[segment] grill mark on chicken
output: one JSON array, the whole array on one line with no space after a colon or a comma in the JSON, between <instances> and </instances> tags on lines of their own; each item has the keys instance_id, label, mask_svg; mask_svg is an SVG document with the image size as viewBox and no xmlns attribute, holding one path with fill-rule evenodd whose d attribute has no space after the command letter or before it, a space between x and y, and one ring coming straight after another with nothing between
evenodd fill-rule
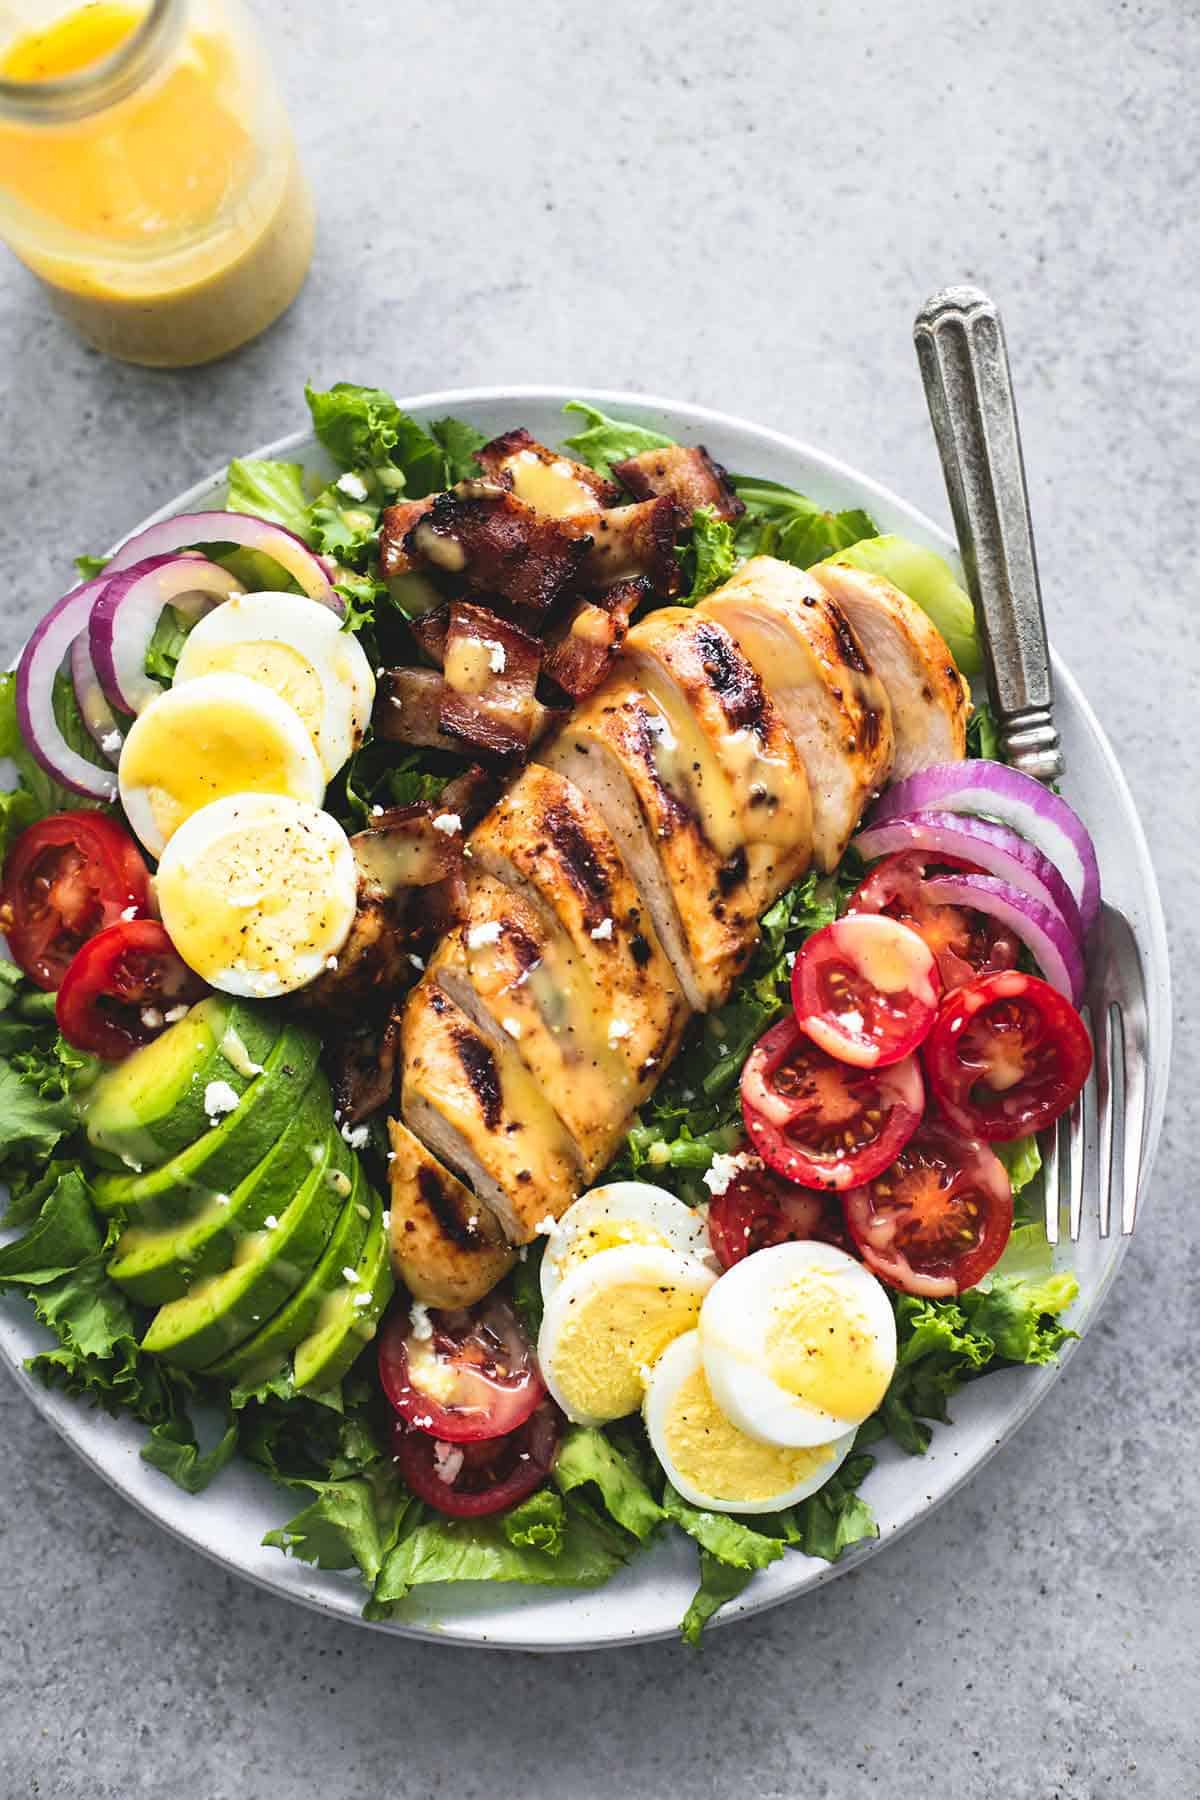
<instances>
[{"instance_id":1,"label":"grill mark on chicken","mask_svg":"<svg viewBox=\"0 0 1200 1800\"><path fill-rule=\"evenodd\" d=\"M725 631L707 620L696 626L695 641L703 656L705 672L732 728L752 731L762 742L768 736L768 702L761 682L748 662Z\"/></svg>"},{"instance_id":2,"label":"grill mark on chicken","mask_svg":"<svg viewBox=\"0 0 1200 1800\"><path fill-rule=\"evenodd\" d=\"M719 869L717 879L720 891L726 898L747 879L748 868L747 854L744 847L739 847L734 853Z\"/></svg>"},{"instance_id":3,"label":"grill mark on chicken","mask_svg":"<svg viewBox=\"0 0 1200 1800\"><path fill-rule=\"evenodd\" d=\"M502 1110L502 1099L499 1077L492 1051L481 1039L464 1030L455 1030L451 1036L461 1065L474 1094L481 1106L488 1130L499 1130ZM437 1011L443 1010L435 997L432 1002Z\"/></svg>"},{"instance_id":4,"label":"grill mark on chicken","mask_svg":"<svg viewBox=\"0 0 1200 1800\"><path fill-rule=\"evenodd\" d=\"M565 872L575 888L591 905L602 906L607 902L611 892L608 876L575 818L564 807L550 807L542 814L542 826L557 850Z\"/></svg>"},{"instance_id":5,"label":"grill mark on chicken","mask_svg":"<svg viewBox=\"0 0 1200 1800\"><path fill-rule=\"evenodd\" d=\"M444 1235L457 1246L464 1249L475 1249L489 1242L477 1226L463 1220L453 1194L446 1189L434 1169L423 1165L417 1172L417 1187L421 1198L433 1216Z\"/></svg>"},{"instance_id":6,"label":"grill mark on chicken","mask_svg":"<svg viewBox=\"0 0 1200 1800\"><path fill-rule=\"evenodd\" d=\"M827 601L826 605L827 615L842 655L847 664L857 672L864 675L870 673L869 667L864 658L857 639L845 616L837 605Z\"/></svg>"},{"instance_id":7,"label":"grill mark on chicken","mask_svg":"<svg viewBox=\"0 0 1200 1800\"><path fill-rule=\"evenodd\" d=\"M650 960L652 955L651 946L641 932L635 932L630 938L628 946L630 954L638 967L645 967Z\"/></svg>"}]
</instances>

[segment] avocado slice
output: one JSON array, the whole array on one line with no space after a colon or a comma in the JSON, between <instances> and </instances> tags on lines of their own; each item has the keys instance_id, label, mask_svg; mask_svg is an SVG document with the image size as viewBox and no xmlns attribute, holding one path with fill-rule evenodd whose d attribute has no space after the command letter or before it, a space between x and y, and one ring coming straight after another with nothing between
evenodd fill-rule
<instances>
[{"instance_id":1,"label":"avocado slice","mask_svg":"<svg viewBox=\"0 0 1200 1800\"><path fill-rule=\"evenodd\" d=\"M152 1229L192 1217L217 1195L226 1195L253 1169L277 1140L311 1081L319 1052L319 1042L311 1033L289 1025L268 1051L261 1072L249 1084L235 1108L204 1129L183 1151L156 1169L140 1175L110 1173L98 1176L93 1183L93 1200L99 1212L133 1214L136 1223ZM331 1100L324 1124L333 1116Z\"/></svg>"},{"instance_id":2,"label":"avocado slice","mask_svg":"<svg viewBox=\"0 0 1200 1800\"><path fill-rule=\"evenodd\" d=\"M353 1188L353 1157L331 1122L324 1139L325 1155L315 1166L275 1226L242 1238L234 1265L193 1285L185 1296L168 1303L156 1313L141 1343L143 1349L179 1366L201 1370L250 1336L300 1289L316 1264Z\"/></svg>"},{"instance_id":3,"label":"avocado slice","mask_svg":"<svg viewBox=\"0 0 1200 1800\"><path fill-rule=\"evenodd\" d=\"M323 1160L332 1114L332 1098L324 1075L312 1072L316 1053L297 1058L290 1051L287 1031L269 1055L265 1069L226 1124L232 1128L245 1108L255 1112L243 1122L241 1166L248 1171L237 1184L219 1179L222 1165L232 1163L236 1148L231 1142L218 1152L215 1163L198 1160L203 1142L139 1183L158 1184L121 1235L107 1272L134 1300L152 1307L183 1297L192 1283L230 1267L242 1238L263 1228L267 1219L283 1213L313 1171L315 1154ZM190 1200L191 1208L181 1220L164 1223L158 1197L170 1172L169 1199ZM224 1125L210 1134L209 1143L225 1129Z\"/></svg>"},{"instance_id":4,"label":"avocado slice","mask_svg":"<svg viewBox=\"0 0 1200 1800\"><path fill-rule=\"evenodd\" d=\"M255 1333L218 1362L205 1369L205 1376L223 1377L252 1387L276 1374L286 1365L289 1353L313 1330L328 1298L345 1285L345 1268L355 1268L365 1245L372 1216L372 1195L360 1162L356 1165L354 1186L322 1256L303 1285L282 1308Z\"/></svg>"},{"instance_id":5,"label":"avocado slice","mask_svg":"<svg viewBox=\"0 0 1200 1800\"><path fill-rule=\"evenodd\" d=\"M265 1008L213 994L190 1009L186 1016L119 1064L104 1071L86 1091L80 1103L81 1119L98 1161L139 1172L160 1166L209 1131L216 1107L243 1094L258 1074L279 1031L279 1019Z\"/></svg>"},{"instance_id":6,"label":"avocado slice","mask_svg":"<svg viewBox=\"0 0 1200 1800\"><path fill-rule=\"evenodd\" d=\"M375 1334L378 1322L394 1291L381 1202L372 1194L372 1218L353 1284L344 1283L325 1300L313 1332L297 1346L293 1360L293 1385L295 1392L326 1393L338 1385ZM369 1298L357 1305L364 1294Z\"/></svg>"}]
</instances>

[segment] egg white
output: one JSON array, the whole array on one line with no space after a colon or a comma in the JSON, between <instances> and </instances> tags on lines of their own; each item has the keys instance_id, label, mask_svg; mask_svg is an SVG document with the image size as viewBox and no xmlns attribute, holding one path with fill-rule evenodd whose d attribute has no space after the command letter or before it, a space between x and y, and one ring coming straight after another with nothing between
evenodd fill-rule
<instances>
[{"instance_id":1,"label":"egg white","mask_svg":"<svg viewBox=\"0 0 1200 1800\"><path fill-rule=\"evenodd\" d=\"M707 1380L719 1407L741 1430L765 1443L796 1447L826 1443L857 1427L877 1407L896 1364L895 1316L886 1289L860 1262L834 1246L810 1240L783 1243L751 1254L723 1274L704 1302L699 1331ZM865 1398L863 1407L834 1412L777 1379L771 1370L773 1335L813 1297L832 1305L835 1319L857 1332Z\"/></svg>"},{"instance_id":2,"label":"egg white","mask_svg":"<svg viewBox=\"0 0 1200 1800\"><path fill-rule=\"evenodd\" d=\"M554 1288L546 1304L538 1341L538 1362L550 1393L570 1419L580 1424L599 1425L638 1410L642 1402L647 1372L673 1339L695 1326L704 1297L714 1283L713 1271L698 1260L660 1246L627 1245L598 1252L571 1268Z\"/></svg>"},{"instance_id":3,"label":"egg white","mask_svg":"<svg viewBox=\"0 0 1200 1800\"><path fill-rule=\"evenodd\" d=\"M603 1250L628 1244L667 1247L717 1268L709 1246L706 1212L688 1206L665 1189L646 1182L626 1181L601 1185L584 1194L565 1211L548 1236L540 1273L542 1294L547 1300L570 1269Z\"/></svg>"},{"instance_id":4,"label":"egg white","mask_svg":"<svg viewBox=\"0 0 1200 1800\"><path fill-rule=\"evenodd\" d=\"M271 998L305 986L335 959L353 925L357 902L357 868L346 834L332 816L309 804L276 794L229 795L195 812L172 836L159 863L155 884L163 924L184 961L215 988L242 997Z\"/></svg>"},{"instance_id":5,"label":"egg white","mask_svg":"<svg viewBox=\"0 0 1200 1800\"><path fill-rule=\"evenodd\" d=\"M273 792L316 806L324 796L324 772L310 735L295 711L269 689L243 675L209 674L163 692L132 722L122 747L118 769L119 798L134 831L150 853L156 857L190 814L228 794Z\"/></svg>"},{"instance_id":6,"label":"egg white","mask_svg":"<svg viewBox=\"0 0 1200 1800\"><path fill-rule=\"evenodd\" d=\"M705 1376L699 1331L690 1331L674 1341L654 1366L647 1385L643 1411L649 1440L672 1485L689 1503L709 1510L750 1514L765 1513L798 1503L823 1486L841 1465L854 1443L853 1429L824 1445L786 1448L766 1443L741 1431L716 1405Z\"/></svg>"},{"instance_id":7,"label":"egg white","mask_svg":"<svg viewBox=\"0 0 1200 1800\"><path fill-rule=\"evenodd\" d=\"M360 743L371 714L375 685L371 666L358 639L344 629L337 615L324 605L300 595L274 592L257 592L236 596L213 609L194 626L182 650L174 678L176 687L212 673L237 673L256 681L274 692L299 714L314 741L327 781L343 766Z\"/></svg>"}]
</instances>

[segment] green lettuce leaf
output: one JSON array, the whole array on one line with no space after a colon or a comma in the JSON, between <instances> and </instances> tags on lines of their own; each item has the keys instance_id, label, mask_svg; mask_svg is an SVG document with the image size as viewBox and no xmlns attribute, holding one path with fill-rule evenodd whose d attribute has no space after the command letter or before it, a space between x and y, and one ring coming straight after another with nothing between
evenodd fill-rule
<instances>
[{"instance_id":1,"label":"green lettuce leaf","mask_svg":"<svg viewBox=\"0 0 1200 1800\"><path fill-rule=\"evenodd\" d=\"M664 1489L663 1506L667 1515L711 1555L723 1563L741 1570L752 1571L764 1568L784 1555L785 1544L777 1538L757 1531L734 1515L695 1507L681 1497L669 1481Z\"/></svg>"},{"instance_id":2,"label":"green lettuce leaf","mask_svg":"<svg viewBox=\"0 0 1200 1800\"><path fill-rule=\"evenodd\" d=\"M307 385L306 395L317 438L342 469L369 473L384 493L403 492L416 499L447 486L447 457L441 445L398 407L392 396L382 390L341 382L324 392Z\"/></svg>"},{"instance_id":3,"label":"green lettuce leaf","mask_svg":"<svg viewBox=\"0 0 1200 1800\"><path fill-rule=\"evenodd\" d=\"M1042 1168L1042 1158L1037 1136L1032 1135L1005 1143L996 1143L993 1148L1008 1171L1014 1198L1020 1194L1036 1179Z\"/></svg>"},{"instance_id":4,"label":"green lettuce leaf","mask_svg":"<svg viewBox=\"0 0 1200 1800\"><path fill-rule=\"evenodd\" d=\"M717 518L711 505L693 511L691 540L685 551L685 574L690 575L689 589L679 604L694 605L730 578L736 568L738 559L732 525Z\"/></svg>"},{"instance_id":5,"label":"green lettuce leaf","mask_svg":"<svg viewBox=\"0 0 1200 1800\"><path fill-rule=\"evenodd\" d=\"M373 805L402 806L436 799L462 760L422 749L406 751L381 739L369 738L337 776L327 796L326 807L350 831L360 830L371 822Z\"/></svg>"},{"instance_id":6,"label":"green lettuce leaf","mask_svg":"<svg viewBox=\"0 0 1200 1800\"><path fill-rule=\"evenodd\" d=\"M990 704L985 700L981 700L975 706L968 721L966 740L966 753L968 757L990 760L1001 760L998 734Z\"/></svg>"},{"instance_id":7,"label":"green lettuce leaf","mask_svg":"<svg viewBox=\"0 0 1200 1800\"><path fill-rule=\"evenodd\" d=\"M195 620L190 620L168 603L160 614L146 650L144 661L145 672L150 678L168 685L173 682L179 658Z\"/></svg>"},{"instance_id":8,"label":"green lettuce leaf","mask_svg":"<svg viewBox=\"0 0 1200 1800\"><path fill-rule=\"evenodd\" d=\"M671 446L675 440L631 422L610 418L601 411L583 402L571 401L564 406L564 412L581 415L586 421L585 427L564 441L564 447L577 458L606 476L611 476L611 465L649 450Z\"/></svg>"},{"instance_id":9,"label":"green lettuce leaf","mask_svg":"<svg viewBox=\"0 0 1200 1800\"><path fill-rule=\"evenodd\" d=\"M831 1562L837 1561L844 1551L858 1542L878 1537L878 1526L869 1505L857 1491L874 1464L874 1458L861 1452L857 1446L871 1438L872 1433L859 1430L855 1448L840 1468L822 1488L788 1511L786 1542L804 1553Z\"/></svg>"},{"instance_id":10,"label":"green lettuce leaf","mask_svg":"<svg viewBox=\"0 0 1200 1800\"><path fill-rule=\"evenodd\" d=\"M277 1548L301 1561L330 1571L357 1567L366 1582L373 1585L397 1541L402 1524L415 1503L394 1476L379 1464L364 1474L335 1480L316 1480L300 1483L317 1497L284 1526L265 1535L263 1544Z\"/></svg>"},{"instance_id":11,"label":"green lettuce leaf","mask_svg":"<svg viewBox=\"0 0 1200 1800\"><path fill-rule=\"evenodd\" d=\"M562 1498L550 1488L542 1488L502 1515L502 1526L509 1543L516 1548L532 1548L553 1556L561 1554L565 1539L566 1511Z\"/></svg>"},{"instance_id":12,"label":"green lettuce leaf","mask_svg":"<svg viewBox=\"0 0 1200 1800\"><path fill-rule=\"evenodd\" d=\"M864 539L876 536L876 526L868 514L858 508L839 512L824 511L816 503L783 484L748 476L733 476L733 487L747 508L736 529L736 545L742 556L770 554L806 569Z\"/></svg>"},{"instance_id":13,"label":"green lettuce leaf","mask_svg":"<svg viewBox=\"0 0 1200 1800\"><path fill-rule=\"evenodd\" d=\"M702 1548L700 1552L700 1582L681 1624L681 1637L690 1647L699 1648L704 1626L726 1603L739 1595L753 1578L754 1570L749 1567L739 1567L723 1561Z\"/></svg>"},{"instance_id":14,"label":"green lettuce leaf","mask_svg":"<svg viewBox=\"0 0 1200 1800\"><path fill-rule=\"evenodd\" d=\"M100 805L62 787L40 767L24 743L17 720L15 671L0 673L0 757L7 757L16 765L17 781L13 790L0 796L0 858L6 853L12 838L22 829L53 812L91 808ZM55 677L53 693L55 716L68 744L96 767L108 767L82 721L70 677L62 672Z\"/></svg>"},{"instance_id":15,"label":"green lettuce leaf","mask_svg":"<svg viewBox=\"0 0 1200 1800\"><path fill-rule=\"evenodd\" d=\"M972 1334L993 1344L995 1357L1001 1361L1040 1365L1054 1362L1064 1342L1078 1335L1060 1322L1060 1315L1072 1305L1078 1294L1078 1283L1071 1273L1060 1270L1035 1283L1017 1275L993 1275L987 1285L960 1295L960 1304Z\"/></svg>"},{"instance_id":16,"label":"green lettuce leaf","mask_svg":"<svg viewBox=\"0 0 1200 1800\"><path fill-rule=\"evenodd\" d=\"M309 497L305 490L304 468L300 463L269 460L236 459L228 465L226 510L260 517L280 524L309 542Z\"/></svg>"},{"instance_id":17,"label":"green lettuce leaf","mask_svg":"<svg viewBox=\"0 0 1200 1800\"><path fill-rule=\"evenodd\" d=\"M553 1480L565 1496L582 1489L590 1500L599 1500L615 1522L643 1543L652 1535L666 1515L633 1465L599 1429L572 1425L564 1434L553 1472Z\"/></svg>"},{"instance_id":18,"label":"green lettuce leaf","mask_svg":"<svg viewBox=\"0 0 1200 1800\"><path fill-rule=\"evenodd\" d=\"M111 558L106 556L99 556L85 553L73 558L74 565L80 577L84 581L92 579L100 574L108 565Z\"/></svg>"},{"instance_id":19,"label":"green lettuce leaf","mask_svg":"<svg viewBox=\"0 0 1200 1800\"><path fill-rule=\"evenodd\" d=\"M478 476L480 471L476 453L489 441L484 433L467 423L451 416L430 424L430 433L443 451L445 458L445 484L449 485Z\"/></svg>"},{"instance_id":20,"label":"green lettuce leaf","mask_svg":"<svg viewBox=\"0 0 1200 1800\"><path fill-rule=\"evenodd\" d=\"M523 1248L510 1278L510 1290L512 1301L530 1338L535 1341L541 1326L543 1312L543 1300L540 1281L540 1269L545 1250L545 1238L540 1238Z\"/></svg>"},{"instance_id":21,"label":"green lettuce leaf","mask_svg":"<svg viewBox=\"0 0 1200 1800\"><path fill-rule=\"evenodd\" d=\"M31 1157L39 1161L50 1156L62 1140L75 1128L77 1122L72 1106L62 1098L42 1097L35 1085L20 1074L12 1061L0 1062L0 1171L6 1172L11 1160L19 1166Z\"/></svg>"},{"instance_id":22,"label":"green lettuce leaf","mask_svg":"<svg viewBox=\"0 0 1200 1800\"><path fill-rule=\"evenodd\" d=\"M207 1451L201 1451L190 1421L185 1417L171 1418L153 1426L141 1451L142 1460L166 1475L187 1493L195 1495L204 1490L228 1463L236 1451L238 1440L238 1423L231 1415L221 1435Z\"/></svg>"}]
</instances>

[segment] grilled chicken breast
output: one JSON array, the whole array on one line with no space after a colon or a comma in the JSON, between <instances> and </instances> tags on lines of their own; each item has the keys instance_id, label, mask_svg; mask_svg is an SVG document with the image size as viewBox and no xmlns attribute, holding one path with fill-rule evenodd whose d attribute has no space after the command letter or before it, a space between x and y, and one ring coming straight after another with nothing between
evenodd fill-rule
<instances>
[{"instance_id":1,"label":"grilled chicken breast","mask_svg":"<svg viewBox=\"0 0 1200 1800\"><path fill-rule=\"evenodd\" d=\"M574 1144L517 1051L490 1041L461 1009L426 974L411 993L403 1022L401 1112L404 1123L431 1151L469 1182L475 1193L496 1216L511 1244L530 1241L545 1216L558 1217L581 1186L582 1171Z\"/></svg>"},{"instance_id":2,"label":"grilled chicken breast","mask_svg":"<svg viewBox=\"0 0 1200 1800\"><path fill-rule=\"evenodd\" d=\"M392 1151L389 1164L390 1252L393 1270L415 1299L430 1306L453 1309L468 1306L481 1298L511 1269L516 1253L507 1243L495 1216L397 1120L387 1122Z\"/></svg>"},{"instance_id":3,"label":"grilled chicken breast","mask_svg":"<svg viewBox=\"0 0 1200 1800\"><path fill-rule=\"evenodd\" d=\"M895 742L891 779L898 780L934 764L963 758L971 696L945 641L924 610L885 578L835 561L818 566L810 572L845 614L873 669L882 681L891 705Z\"/></svg>"},{"instance_id":4,"label":"grilled chicken breast","mask_svg":"<svg viewBox=\"0 0 1200 1800\"><path fill-rule=\"evenodd\" d=\"M807 771L812 806L814 859L823 870L831 870L840 859L867 803L883 784L891 768L894 740L890 703L884 685L871 668L845 615L810 575L771 557L754 557L695 610L724 626L757 672L776 705Z\"/></svg>"},{"instance_id":5,"label":"grilled chicken breast","mask_svg":"<svg viewBox=\"0 0 1200 1800\"><path fill-rule=\"evenodd\" d=\"M533 905L565 938L578 964L589 973L599 1018L627 1023L629 1030L617 1032L611 1048L621 1063L634 1107L647 1098L677 1047L690 1011L640 894L603 819L571 782L541 764L530 764L470 838L470 868L491 875Z\"/></svg>"},{"instance_id":6,"label":"grilled chicken breast","mask_svg":"<svg viewBox=\"0 0 1200 1800\"><path fill-rule=\"evenodd\" d=\"M468 911L463 928L445 938L429 964L429 974L502 1053L515 1047L575 1143L583 1172L589 1179L612 1157L637 1099L635 1080L619 1052L622 1029L610 1042L610 1032L621 1023L606 1016L598 1002L588 970L574 955L564 933L529 902L491 876L473 871L468 888Z\"/></svg>"}]
</instances>

